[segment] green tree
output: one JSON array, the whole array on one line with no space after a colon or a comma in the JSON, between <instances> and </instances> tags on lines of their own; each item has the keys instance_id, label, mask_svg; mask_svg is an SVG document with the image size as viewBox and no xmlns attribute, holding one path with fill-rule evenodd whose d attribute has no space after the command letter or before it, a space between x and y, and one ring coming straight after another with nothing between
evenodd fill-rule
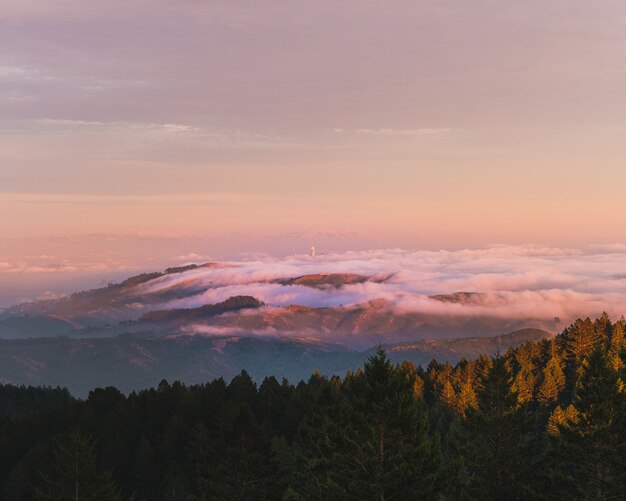
<instances>
[{"instance_id":1,"label":"green tree","mask_svg":"<svg viewBox=\"0 0 626 501\"><path fill-rule=\"evenodd\" d=\"M624 328L624 324L622 321L618 321L614 326L610 340L609 349L609 363L616 372L625 366L621 356L625 345Z\"/></svg>"},{"instance_id":2,"label":"green tree","mask_svg":"<svg viewBox=\"0 0 626 501\"><path fill-rule=\"evenodd\" d=\"M144 435L142 436L136 446L135 455L133 463L132 472L134 482L135 490L142 498L149 499L154 498L157 492L158 486L156 471L156 459L153 447Z\"/></svg>"},{"instance_id":3,"label":"green tree","mask_svg":"<svg viewBox=\"0 0 626 501\"><path fill-rule=\"evenodd\" d=\"M571 403L564 411L561 406L557 406L553 411L548 421L546 428L547 434L554 437L559 435L561 427L565 426L569 422L573 423L577 421L578 417L578 412Z\"/></svg>"},{"instance_id":4,"label":"green tree","mask_svg":"<svg viewBox=\"0 0 626 501\"><path fill-rule=\"evenodd\" d=\"M475 384L475 364L471 361L464 364L463 370L460 373L458 378L459 390L454 401L454 405L457 413L466 418L468 411L477 407L478 403L477 396L474 388Z\"/></svg>"},{"instance_id":5,"label":"green tree","mask_svg":"<svg viewBox=\"0 0 626 501\"><path fill-rule=\"evenodd\" d=\"M440 391L439 400L447 407L451 409L455 408L456 397L456 393L451 381L450 378L446 378Z\"/></svg>"},{"instance_id":6,"label":"green tree","mask_svg":"<svg viewBox=\"0 0 626 501\"><path fill-rule=\"evenodd\" d=\"M524 404L532 401L534 394L537 381L536 368L532 359L532 353L530 349L524 346L520 346L517 350L515 358L519 366L519 368L513 382L512 389L517 395L518 404Z\"/></svg>"},{"instance_id":7,"label":"green tree","mask_svg":"<svg viewBox=\"0 0 626 501\"><path fill-rule=\"evenodd\" d=\"M503 358L498 356L494 361L492 366L483 381L483 388L478 394L478 408L470 412L460 431L453 439L453 446L461 457L465 469L466 485L462 496L474 499L532 499L538 495L543 484L541 473L547 450L545 441L537 431L537 423L536 416L530 412L526 406L518 406L516 394L511 391L511 378Z\"/></svg>"},{"instance_id":8,"label":"green tree","mask_svg":"<svg viewBox=\"0 0 626 501\"><path fill-rule=\"evenodd\" d=\"M626 407L624 393L620 391L617 374L611 367L604 351L599 345L583 363L582 373L577 383L573 405L576 411L574 419L567 419L565 423L558 426L559 432L554 439L560 467L557 474L568 494L578 499L591 499L598 500L621 499L626 491L626 439L625 415Z\"/></svg>"},{"instance_id":9,"label":"green tree","mask_svg":"<svg viewBox=\"0 0 626 501\"><path fill-rule=\"evenodd\" d=\"M53 460L42 473L42 485L36 491L36 499L40 500L69 501L97 501L108 500L113 501L121 499L119 491L112 478L110 473L99 469L96 463L92 443L81 435L78 431L74 431L58 442L54 448Z\"/></svg>"},{"instance_id":10,"label":"green tree","mask_svg":"<svg viewBox=\"0 0 626 501\"><path fill-rule=\"evenodd\" d=\"M271 441L264 429L257 421L247 404L242 402L226 404L219 432L212 436L202 424L194 427L189 456L194 476L192 489L196 494L192 499L233 501L242 500L262 500L279 498L284 487L283 480L278 473L278 462L273 451Z\"/></svg>"},{"instance_id":11,"label":"green tree","mask_svg":"<svg viewBox=\"0 0 626 501\"><path fill-rule=\"evenodd\" d=\"M555 404L558 400L561 393L564 389L566 384L566 378L562 367L562 363L559 357L553 349L553 351L542 373L543 376L542 381L537 394L537 400L542 404L548 406Z\"/></svg>"},{"instance_id":12,"label":"green tree","mask_svg":"<svg viewBox=\"0 0 626 501\"><path fill-rule=\"evenodd\" d=\"M565 344L565 349L570 358L580 361L591 353L595 346L600 342L603 337L603 333L599 333L596 328L597 327L588 317L584 320L578 319L563 333L563 340Z\"/></svg>"},{"instance_id":13,"label":"green tree","mask_svg":"<svg viewBox=\"0 0 626 501\"><path fill-rule=\"evenodd\" d=\"M302 433L300 444L304 449L302 481L295 485L307 498L326 499L376 499L382 501L386 499L433 499L441 490L442 457L437 438L429 438L427 418L420 401L414 397L410 380L403 371L393 366L380 347L367 361L362 375L356 375L347 381L330 412L316 414Z\"/></svg>"}]
</instances>

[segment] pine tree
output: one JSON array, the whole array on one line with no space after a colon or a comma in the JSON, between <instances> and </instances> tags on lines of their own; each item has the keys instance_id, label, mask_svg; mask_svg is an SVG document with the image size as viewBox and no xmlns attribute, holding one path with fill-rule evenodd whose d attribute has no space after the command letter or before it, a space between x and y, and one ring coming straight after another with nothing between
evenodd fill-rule
<instances>
[{"instance_id":1,"label":"pine tree","mask_svg":"<svg viewBox=\"0 0 626 501\"><path fill-rule=\"evenodd\" d=\"M283 491L283 480L278 473L278 463L273 452L271 442L265 430L256 420L246 403L231 403L226 405L219 432L212 435L204 425L200 424L194 427L189 452L189 461L193 470L192 489L193 494L190 499L206 501L211 500L235 501L275 499L280 497L278 493Z\"/></svg>"},{"instance_id":2,"label":"pine tree","mask_svg":"<svg viewBox=\"0 0 626 501\"><path fill-rule=\"evenodd\" d=\"M423 379L418 375L414 378L412 389L412 393L415 398L419 400L423 400L425 391L425 384Z\"/></svg>"},{"instance_id":3,"label":"pine tree","mask_svg":"<svg viewBox=\"0 0 626 501\"><path fill-rule=\"evenodd\" d=\"M447 378L443 384L439 397L440 402L441 402L447 407L451 409L455 408L456 397L456 393L454 388L449 378Z\"/></svg>"},{"instance_id":4,"label":"pine tree","mask_svg":"<svg viewBox=\"0 0 626 501\"><path fill-rule=\"evenodd\" d=\"M511 380L503 358L499 357L494 360L493 365L483 381L483 388L478 394L478 408L469 414L463 426L463 434L458 434L454 441L453 446L462 459L467 477L466 496L478 499L528 499L537 495L543 484L541 474L546 455L546 444L537 431L536 418L525 406L518 407L517 396L511 390Z\"/></svg>"},{"instance_id":5,"label":"pine tree","mask_svg":"<svg viewBox=\"0 0 626 501\"><path fill-rule=\"evenodd\" d=\"M142 436L137 444L133 466L133 474L135 487L135 491L142 497L146 499L153 498L156 494L157 490L156 479L156 457L152 446L145 436Z\"/></svg>"},{"instance_id":6,"label":"pine tree","mask_svg":"<svg viewBox=\"0 0 626 501\"><path fill-rule=\"evenodd\" d=\"M564 411L559 405L554 409L548 421L546 428L548 435L555 437L560 434L560 429L568 423L575 423L578 418L578 412L571 403Z\"/></svg>"},{"instance_id":7,"label":"pine tree","mask_svg":"<svg viewBox=\"0 0 626 501\"><path fill-rule=\"evenodd\" d=\"M538 392L537 399L542 405L549 406L557 402L561 393L564 389L566 384L566 378L562 366L562 362L554 350L552 350L552 354L543 371L543 379Z\"/></svg>"},{"instance_id":8,"label":"pine tree","mask_svg":"<svg viewBox=\"0 0 626 501\"><path fill-rule=\"evenodd\" d=\"M42 473L42 486L36 489L36 499L40 500L61 501L95 501L108 500L113 501L121 499L120 493L111 476L110 472L102 471L98 468L93 451L93 444L81 435L77 430L58 441L54 449L53 460Z\"/></svg>"},{"instance_id":9,"label":"pine tree","mask_svg":"<svg viewBox=\"0 0 626 501\"><path fill-rule=\"evenodd\" d=\"M603 348L599 345L583 363L582 373L577 383L574 401L576 412L576 419L567 419L565 425L558 425L559 433L556 438L555 445L561 467L557 473L569 495L581 499L620 499L626 489L626 437L625 414L626 406L624 394L619 390L617 373L611 368Z\"/></svg>"},{"instance_id":10,"label":"pine tree","mask_svg":"<svg viewBox=\"0 0 626 501\"><path fill-rule=\"evenodd\" d=\"M382 501L386 499L426 499L436 497L440 490L442 458L437 439L429 439L427 418L418 401L413 397L411 383L403 371L393 366L383 350L379 349L367 362L362 376L354 376L342 390L334 407L323 414L316 414L302 433L300 443L304 451L302 479L293 488L301 489L306 498L325 499L376 499Z\"/></svg>"},{"instance_id":11,"label":"pine tree","mask_svg":"<svg viewBox=\"0 0 626 501\"><path fill-rule=\"evenodd\" d=\"M606 343L606 341L610 339L613 329L613 325L607 313L603 312L599 318L594 321L594 328L596 336L597 341L600 342Z\"/></svg>"},{"instance_id":12,"label":"pine tree","mask_svg":"<svg viewBox=\"0 0 626 501\"><path fill-rule=\"evenodd\" d=\"M185 483L184 476L188 473L183 466L187 444L190 438L190 430L188 425L181 414L178 412L172 416L163 429L159 439L158 449L162 487L166 495L166 499L175 499L180 498L184 489L183 484Z\"/></svg>"},{"instance_id":13,"label":"pine tree","mask_svg":"<svg viewBox=\"0 0 626 501\"><path fill-rule=\"evenodd\" d=\"M570 358L580 361L591 353L595 346L599 343L603 336L598 332L593 322L588 317L584 321L580 319L576 320L563 334L563 338L565 342L565 349Z\"/></svg>"},{"instance_id":14,"label":"pine tree","mask_svg":"<svg viewBox=\"0 0 626 501\"><path fill-rule=\"evenodd\" d=\"M475 367L473 362L467 362L459 378L459 391L454 402L454 406L458 414L464 417L466 417L468 411L476 408L478 404L477 396L474 387L474 371Z\"/></svg>"},{"instance_id":15,"label":"pine tree","mask_svg":"<svg viewBox=\"0 0 626 501\"><path fill-rule=\"evenodd\" d=\"M610 340L609 349L609 362L612 368L617 371L624 367L624 363L621 356L625 346L624 331L624 325L620 320L614 326Z\"/></svg>"},{"instance_id":16,"label":"pine tree","mask_svg":"<svg viewBox=\"0 0 626 501\"><path fill-rule=\"evenodd\" d=\"M536 382L536 368L533 362L530 347L522 346L517 349L516 358L519 368L512 385L512 389L517 395L518 404L524 404L531 401L534 395Z\"/></svg>"}]
</instances>

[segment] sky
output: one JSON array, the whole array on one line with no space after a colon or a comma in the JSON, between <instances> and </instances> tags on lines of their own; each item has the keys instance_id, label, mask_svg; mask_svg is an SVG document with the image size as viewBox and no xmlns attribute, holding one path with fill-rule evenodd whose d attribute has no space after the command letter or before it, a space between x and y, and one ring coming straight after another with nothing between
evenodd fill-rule
<instances>
[{"instance_id":1,"label":"sky","mask_svg":"<svg viewBox=\"0 0 626 501\"><path fill-rule=\"evenodd\" d=\"M12 299L34 293L42 282L105 279L128 271L166 265L187 254L223 258L304 252L312 243L331 252L371 248L444 249L484 248L494 244L538 244L566 248L622 242L626 223L622 191L626 183L626 3L620 0L477 1L453 0L240 1L194 0L0 0L0 264L0 294Z\"/></svg>"}]
</instances>

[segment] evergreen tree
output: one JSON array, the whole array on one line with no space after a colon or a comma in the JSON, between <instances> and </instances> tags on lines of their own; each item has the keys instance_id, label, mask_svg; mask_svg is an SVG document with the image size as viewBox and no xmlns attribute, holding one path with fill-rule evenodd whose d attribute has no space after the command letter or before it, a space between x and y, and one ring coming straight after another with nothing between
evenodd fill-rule
<instances>
[{"instance_id":1,"label":"evergreen tree","mask_svg":"<svg viewBox=\"0 0 626 501\"><path fill-rule=\"evenodd\" d=\"M584 362L582 374L577 383L573 406L576 410L575 419L567 419L565 423L558 426L559 432L555 440L556 448L561 467L556 475L564 481L564 487L574 498L599 500L620 499L626 491L626 441L625 412L626 408L624 393L619 390L617 374L610 366L603 348L598 346Z\"/></svg>"},{"instance_id":2,"label":"evergreen tree","mask_svg":"<svg viewBox=\"0 0 626 501\"><path fill-rule=\"evenodd\" d=\"M531 348L524 346L518 348L515 358L516 358L519 368L513 382L512 389L517 395L518 404L524 404L529 402L533 399L536 383L536 368L533 362Z\"/></svg>"},{"instance_id":3,"label":"evergreen tree","mask_svg":"<svg viewBox=\"0 0 626 501\"><path fill-rule=\"evenodd\" d=\"M451 409L455 409L456 397L456 393L454 388L451 382L450 378L446 378L440 391L439 400L447 407Z\"/></svg>"},{"instance_id":4,"label":"evergreen tree","mask_svg":"<svg viewBox=\"0 0 626 501\"><path fill-rule=\"evenodd\" d=\"M467 362L458 378L459 390L454 402L454 406L458 414L464 417L466 417L468 411L477 407L478 402L476 393L474 389L475 379L475 366L473 362Z\"/></svg>"},{"instance_id":5,"label":"evergreen tree","mask_svg":"<svg viewBox=\"0 0 626 501\"><path fill-rule=\"evenodd\" d=\"M612 368L617 371L624 367L624 363L621 356L625 346L624 327L624 322L618 321L614 326L610 340L609 351L609 362Z\"/></svg>"},{"instance_id":6,"label":"evergreen tree","mask_svg":"<svg viewBox=\"0 0 626 501\"><path fill-rule=\"evenodd\" d=\"M184 467L185 451L190 438L190 430L188 425L180 412L176 412L169 420L159 435L158 451L161 468L160 475L161 487L166 495L166 499L175 499L180 498L184 488L185 478L187 471Z\"/></svg>"},{"instance_id":7,"label":"evergreen tree","mask_svg":"<svg viewBox=\"0 0 626 501\"><path fill-rule=\"evenodd\" d=\"M142 436L137 445L132 470L134 482L134 492L138 494L141 499L151 499L155 498L158 491L156 468L157 463L153 447L144 435Z\"/></svg>"},{"instance_id":8,"label":"evergreen tree","mask_svg":"<svg viewBox=\"0 0 626 501\"><path fill-rule=\"evenodd\" d=\"M580 361L587 357L602 338L601 334L597 332L596 327L590 319L586 318L585 320L578 319L564 332L563 339L565 343L565 349L570 358Z\"/></svg>"},{"instance_id":9,"label":"evergreen tree","mask_svg":"<svg viewBox=\"0 0 626 501\"><path fill-rule=\"evenodd\" d=\"M543 484L541 473L546 457L546 444L537 431L536 418L526 407L517 405L517 396L511 390L511 379L503 358L498 356L484 379L482 389L478 394L478 406L476 410L469 413L460 433L454 437L453 446L461 457L467 476L464 496L475 499L533 499L538 495Z\"/></svg>"},{"instance_id":10,"label":"evergreen tree","mask_svg":"<svg viewBox=\"0 0 626 501\"><path fill-rule=\"evenodd\" d=\"M606 343L610 338L612 334L613 329L613 325L607 313L603 312L599 318L594 321L594 328L596 335L597 342L601 342Z\"/></svg>"},{"instance_id":11,"label":"evergreen tree","mask_svg":"<svg viewBox=\"0 0 626 501\"><path fill-rule=\"evenodd\" d=\"M442 455L436 438L429 439L427 418L419 403L413 396L410 382L402 371L392 365L383 350L379 349L366 363L362 376L354 376L340 396L331 412L316 415L302 433L301 446L304 450L304 462L301 482L293 486L309 499L376 499L382 501L386 499L433 499L441 490Z\"/></svg>"},{"instance_id":12,"label":"evergreen tree","mask_svg":"<svg viewBox=\"0 0 626 501\"><path fill-rule=\"evenodd\" d=\"M224 413L220 430L212 437L207 428L200 424L194 428L189 457L193 472L192 490L195 494L192 499L232 501L278 499L283 489L283 481L277 473L278 464L273 451L271 441L264 430L257 422L247 404L239 402L228 405Z\"/></svg>"},{"instance_id":13,"label":"evergreen tree","mask_svg":"<svg viewBox=\"0 0 626 501\"><path fill-rule=\"evenodd\" d=\"M42 473L42 485L36 491L36 499L40 500L61 501L95 501L108 500L113 501L121 499L119 491L112 478L110 473L99 469L96 463L92 443L75 430L58 442L54 449L53 460Z\"/></svg>"},{"instance_id":14,"label":"evergreen tree","mask_svg":"<svg viewBox=\"0 0 626 501\"><path fill-rule=\"evenodd\" d=\"M188 500L419 499L443 497L453 499L623 499L626 488L626 403L624 355L624 319L612 324L606 314L596 321L579 320L554 339L508 349L505 357L480 356L475 362L462 359L456 364L431 362L426 373L410 361L394 367L381 350L344 379L317 374L295 386L268 376L257 391L254 381L243 371L228 385L221 379L195 386L162 381L158 387L126 396L111 387L92 391L86 400L72 400L65 391L0 386L0 500L77 499L89 499L118 500L121 493L139 501ZM546 461L546 444L553 443L550 468Z\"/></svg>"},{"instance_id":15,"label":"evergreen tree","mask_svg":"<svg viewBox=\"0 0 626 501\"><path fill-rule=\"evenodd\" d=\"M575 423L578 418L578 412L571 403L564 411L559 405L554 409L549 419L546 427L546 431L550 436L555 437L560 434L560 429L568 423Z\"/></svg>"},{"instance_id":16,"label":"evergreen tree","mask_svg":"<svg viewBox=\"0 0 626 501\"><path fill-rule=\"evenodd\" d=\"M564 389L566 384L566 378L562 366L562 362L553 348L551 355L543 371L543 378L539 388L537 398L538 402L546 406L550 406L558 402L559 396ZM552 347L555 345L552 342Z\"/></svg>"}]
</instances>

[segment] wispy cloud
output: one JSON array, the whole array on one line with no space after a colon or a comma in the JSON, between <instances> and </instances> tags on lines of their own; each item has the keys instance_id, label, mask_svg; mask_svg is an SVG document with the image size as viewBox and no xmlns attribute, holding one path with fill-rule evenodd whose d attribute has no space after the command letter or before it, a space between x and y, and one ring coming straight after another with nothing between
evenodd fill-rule
<instances>
[{"instance_id":1,"label":"wispy cloud","mask_svg":"<svg viewBox=\"0 0 626 501\"><path fill-rule=\"evenodd\" d=\"M421 137L439 136L445 134L449 134L456 131L456 129L448 128L429 128L407 129L382 128L376 129L362 128L364 129L357 129L356 133L360 134L382 136L398 136Z\"/></svg>"},{"instance_id":2,"label":"wispy cloud","mask_svg":"<svg viewBox=\"0 0 626 501\"><path fill-rule=\"evenodd\" d=\"M0 65L0 79L20 79L24 78L31 73L28 68L24 67L16 66Z\"/></svg>"},{"instance_id":3,"label":"wispy cloud","mask_svg":"<svg viewBox=\"0 0 626 501\"><path fill-rule=\"evenodd\" d=\"M214 128L183 123L168 122L164 123L146 122L81 120L66 118L36 118L38 119L12 121L4 124L0 123L0 129L11 134L51 134L56 135L79 134L94 138L107 138L107 141L115 141L125 148L117 155L127 155L131 152L150 151L166 147L183 146L206 149L256 149L289 148L294 145L290 139L277 135L272 135L237 129ZM26 101L34 100L35 96L27 96ZM131 157L137 157L135 152Z\"/></svg>"},{"instance_id":4,"label":"wispy cloud","mask_svg":"<svg viewBox=\"0 0 626 501\"><path fill-rule=\"evenodd\" d=\"M455 133L459 133L460 129L450 128L420 128L406 129L390 128L362 128L354 129L334 128L333 132L337 134L346 135L353 135L394 138L402 138L423 139L444 137Z\"/></svg>"}]
</instances>

